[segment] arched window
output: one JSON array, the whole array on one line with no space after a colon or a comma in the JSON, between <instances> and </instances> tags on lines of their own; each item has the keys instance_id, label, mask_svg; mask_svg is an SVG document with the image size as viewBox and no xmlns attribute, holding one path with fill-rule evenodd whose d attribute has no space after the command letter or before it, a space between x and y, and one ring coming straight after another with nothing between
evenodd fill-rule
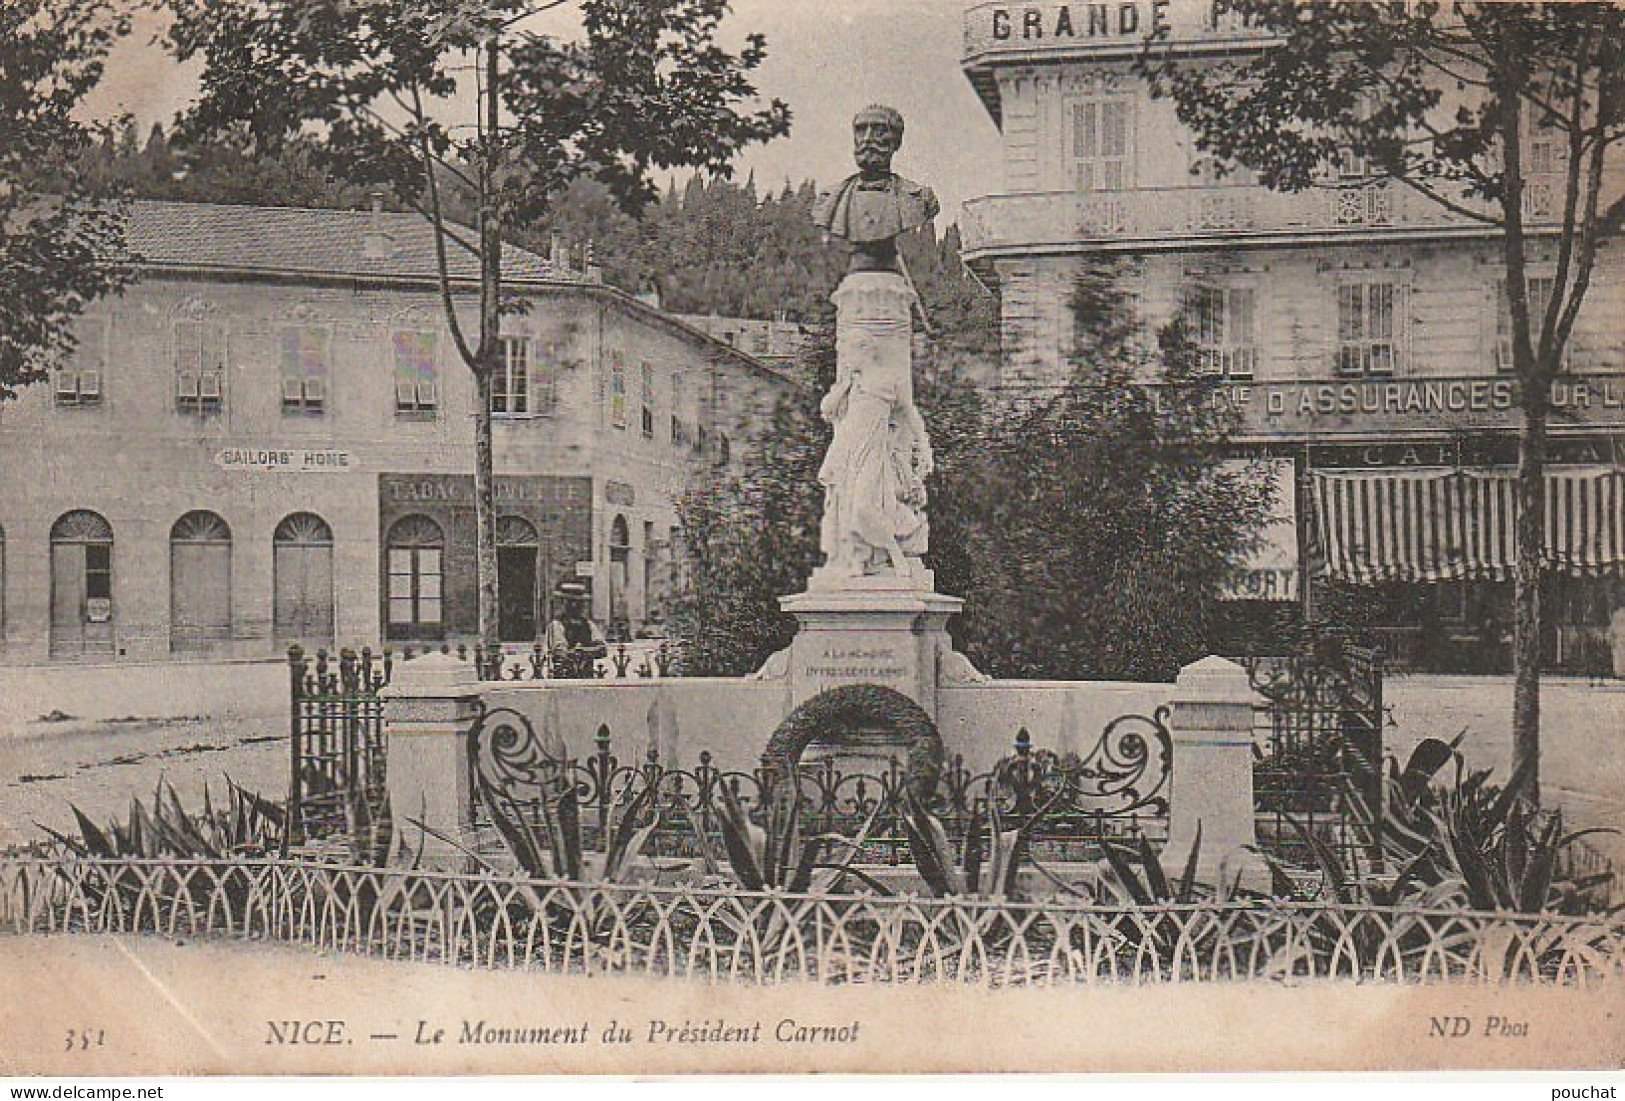
<instances>
[{"instance_id":1,"label":"arched window","mask_svg":"<svg viewBox=\"0 0 1625 1101\"><path fill-rule=\"evenodd\" d=\"M386 541L386 618L389 638L433 640L444 637L443 578L444 532L435 521L421 514L399 518L389 529Z\"/></svg>"},{"instance_id":2,"label":"arched window","mask_svg":"<svg viewBox=\"0 0 1625 1101\"><path fill-rule=\"evenodd\" d=\"M103 516L89 510L75 510L61 515L51 529L52 609L50 651L53 656L111 655L115 649L115 616L112 568L113 530Z\"/></svg>"},{"instance_id":3,"label":"arched window","mask_svg":"<svg viewBox=\"0 0 1625 1101\"><path fill-rule=\"evenodd\" d=\"M228 524L214 512L199 510L186 513L174 523L170 535L170 645L172 653L207 652L228 641L231 635L231 566L232 538Z\"/></svg>"},{"instance_id":4,"label":"arched window","mask_svg":"<svg viewBox=\"0 0 1625 1101\"><path fill-rule=\"evenodd\" d=\"M284 645L295 642L319 646L333 644L333 531L321 517L312 512L296 512L282 519L271 538L273 629L277 642Z\"/></svg>"},{"instance_id":5,"label":"arched window","mask_svg":"<svg viewBox=\"0 0 1625 1101\"><path fill-rule=\"evenodd\" d=\"M498 518L496 532L497 544L501 546L514 547L533 547L539 545L539 537L535 526L528 520L520 516L506 515Z\"/></svg>"}]
</instances>

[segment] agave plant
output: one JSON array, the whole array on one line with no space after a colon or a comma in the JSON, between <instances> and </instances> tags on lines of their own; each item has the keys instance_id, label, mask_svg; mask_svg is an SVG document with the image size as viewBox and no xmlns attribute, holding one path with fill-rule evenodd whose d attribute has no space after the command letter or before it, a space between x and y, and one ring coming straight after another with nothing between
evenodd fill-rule
<instances>
[{"instance_id":1,"label":"agave plant","mask_svg":"<svg viewBox=\"0 0 1625 1101\"><path fill-rule=\"evenodd\" d=\"M725 864L740 887L748 891L781 890L797 893L831 894L843 890L850 878L882 894L892 893L884 884L854 865L881 810L877 805L853 838L834 833L808 834L802 828L803 802L800 791L793 780L779 787L768 800L763 823L754 822L734 791L725 782L716 785L715 818L721 838L721 849L685 803L694 830L703 866L709 871L719 871Z\"/></svg>"},{"instance_id":2,"label":"agave plant","mask_svg":"<svg viewBox=\"0 0 1625 1101\"><path fill-rule=\"evenodd\" d=\"M160 778L149 809L134 796L127 817L100 829L77 805L70 805L78 831L76 835L38 826L67 852L79 858L109 863L90 871L58 865L61 874L74 879L78 893L97 908L110 903L123 912L154 920L157 909L136 904L145 893L160 909L184 894L200 905L219 890L239 903L247 896L247 885L228 874L219 880L213 874L179 866L143 869L118 863L136 860L226 864L233 860L276 852L287 822L283 808L227 780L227 803L217 810L206 787L202 813L189 813L172 784Z\"/></svg>"},{"instance_id":3,"label":"agave plant","mask_svg":"<svg viewBox=\"0 0 1625 1101\"><path fill-rule=\"evenodd\" d=\"M75 856L92 859L149 859L220 860L235 857L264 855L277 850L287 819L282 807L234 783L227 777L227 804L216 810L208 787L204 791L204 805L200 814L187 811L173 785L161 777L156 787L150 812L140 799L133 796L126 821L111 820L106 829L99 828L77 805L70 805L78 831L77 837L35 824Z\"/></svg>"},{"instance_id":4,"label":"agave plant","mask_svg":"<svg viewBox=\"0 0 1625 1101\"><path fill-rule=\"evenodd\" d=\"M1604 827L1565 832L1561 812L1540 810L1527 797L1533 762L1525 761L1503 787L1491 782L1491 769L1469 770L1459 750L1460 736L1449 743L1425 738L1402 766L1390 758L1381 813L1373 813L1355 794L1351 796L1366 849L1374 854L1390 877L1386 883L1370 866L1338 867L1322 847L1316 858L1329 881L1334 870L1341 881L1336 893L1381 905L1454 904L1485 911L1581 913L1598 908L1598 894L1613 878L1609 871L1581 877L1567 873L1563 855L1585 835L1618 832ZM1447 781L1438 778L1447 765L1452 767Z\"/></svg>"}]
</instances>

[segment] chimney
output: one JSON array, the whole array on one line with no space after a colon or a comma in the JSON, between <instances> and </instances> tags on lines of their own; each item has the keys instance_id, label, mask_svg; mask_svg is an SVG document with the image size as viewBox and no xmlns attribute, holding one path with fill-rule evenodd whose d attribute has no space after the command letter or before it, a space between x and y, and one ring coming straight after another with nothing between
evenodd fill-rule
<instances>
[{"instance_id":1,"label":"chimney","mask_svg":"<svg viewBox=\"0 0 1625 1101\"><path fill-rule=\"evenodd\" d=\"M375 190L369 193L370 203L370 216L367 228L363 236L362 251L363 260L378 261L388 259L391 253L391 240L384 228L384 193L380 190Z\"/></svg>"}]
</instances>

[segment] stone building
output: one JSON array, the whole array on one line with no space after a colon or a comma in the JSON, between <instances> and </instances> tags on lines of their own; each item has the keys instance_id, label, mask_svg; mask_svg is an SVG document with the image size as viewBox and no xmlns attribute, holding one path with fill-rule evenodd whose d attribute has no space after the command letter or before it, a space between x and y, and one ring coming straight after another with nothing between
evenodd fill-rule
<instances>
[{"instance_id":1,"label":"stone building","mask_svg":"<svg viewBox=\"0 0 1625 1101\"><path fill-rule=\"evenodd\" d=\"M133 205L129 238L141 261L138 282L85 312L74 359L0 411L0 633L7 662L268 656L293 641L313 645L461 639L475 633L472 377L459 358L440 303L431 230L416 214L143 202ZM677 494L694 473L739 460L740 442L789 382L773 368L630 296L516 247L504 249L505 287L521 306L509 323L493 397L502 637L527 642L544 629L555 585L567 578L590 585L598 621L628 634L659 624L670 580ZM476 263L455 246L448 257L464 324L476 328Z\"/></svg>"},{"instance_id":2,"label":"stone building","mask_svg":"<svg viewBox=\"0 0 1625 1101\"><path fill-rule=\"evenodd\" d=\"M1111 3L976 2L966 7L964 71L1002 132L1004 189L967 203L962 223L966 259L1001 289L1004 330L1003 388L1018 395L1059 381L1074 339L1070 303L1082 265L1113 258L1144 319L1153 326L1182 313L1208 367L1222 377L1219 398L1239 412L1241 451L1277 460L1280 518L1242 596L1289 604L1293 616L1316 618L1333 599L1358 609L1398 657L1456 669L1505 668L1509 658L1512 477L1519 416L1503 276L1496 231L1448 211L1400 185L1378 181L1354 160L1327 166L1323 186L1292 194L1270 192L1243 173L1222 176L1177 120L1172 102L1154 99L1133 68L1148 32L1165 29L1171 48L1191 60L1259 49L1258 33L1193 0L1130 0ZM1549 659L1558 667L1587 671L1606 666L1608 618L1625 603L1619 568L1625 556L1625 329L1619 309L1625 266L1619 240L1606 241L1555 392L1550 515ZM1552 136L1533 126L1527 140L1532 302L1551 294L1563 158Z\"/></svg>"}]
</instances>

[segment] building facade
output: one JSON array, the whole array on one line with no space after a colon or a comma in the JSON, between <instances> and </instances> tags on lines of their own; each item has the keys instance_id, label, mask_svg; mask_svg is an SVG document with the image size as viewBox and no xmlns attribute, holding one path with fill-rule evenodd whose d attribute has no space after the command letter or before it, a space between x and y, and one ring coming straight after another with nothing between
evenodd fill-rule
<instances>
[{"instance_id":1,"label":"building facade","mask_svg":"<svg viewBox=\"0 0 1625 1101\"><path fill-rule=\"evenodd\" d=\"M310 645L453 640L474 635L473 378L460 359L440 301L430 227L414 215L140 202L132 207L130 235L142 276L121 295L93 304L80 321L74 359L0 411L0 633L7 662L267 656L294 642ZM739 459L738 446L789 383L778 371L619 291L512 246L504 251L505 287L518 306L506 326L493 403L502 637L527 642L544 631L556 585L567 578L589 584L598 621L628 635L660 624L671 581L677 497L692 476ZM451 272L464 325L477 319L473 258L453 254Z\"/></svg>"},{"instance_id":2,"label":"building facade","mask_svg":"<svg viewBox=\"0 0 1625 1101\"><path fill-rule=\"evenodd\" d=\"M1328 166L1324 186L1290 194L1272 192L1205 159L1167 101L1155 99L1133 68L1148 33L1158 29L1186 59L1229 56L1264 46L1254 31L1187 0L975 2L966 11L964 69L1003 134L1004 189L967 203L962 225L966 258L1001 290L1004 338L1003 389L1019 395L1064 379L1074 337L1070 303L1082 267L1111 259L1148 326L1182 315L1207 367L1222 378L1216 397L1238 413L1236 441L1247 455L1272 457L1281 475L1279 534L1239 595L1289 605L1292 616L1317 619L1332 610L1377 629L1399 657L1452 668L1500 668L1509 661L1512 478L1520 416L1511 362L1504 276L1496 231L1456 215L1400 185L1375 180L1358 162ZM1625 330L1619 308L1625 265L1619 241L1606 241L1556 389L1548 511L1552 663L1575 670L1606 666L1609 622L1625 602L1619 574L1625 548ZM1562 161L1556 142L1533 130L1528 139L1531 303L1551 294Z\"/></svg>"}]
</instances>

